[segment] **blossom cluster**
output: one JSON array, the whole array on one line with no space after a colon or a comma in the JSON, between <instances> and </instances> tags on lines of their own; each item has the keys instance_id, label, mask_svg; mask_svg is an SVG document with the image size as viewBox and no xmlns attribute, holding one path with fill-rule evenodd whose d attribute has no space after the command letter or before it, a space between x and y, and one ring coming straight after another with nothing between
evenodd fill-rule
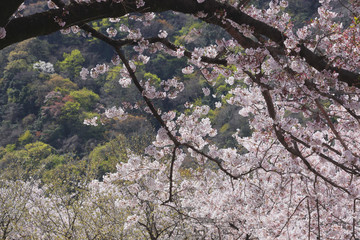
<instances>
[{"instance_id":1,"label":"blossom cluster","mask_svg":"<svg viewBox=\"0 0 360 240\"><path fill-rule=\"evenodd\" d=\"M97 78L100 74L104 74L109 70L109 66L108 65L104 63L105 64L98 64L93 68L90 69L90 71L86 68L82 68L81 72L80 70L80 75L83 80L86 80L89 73L92 78Z\"/></svg>"},{"instance_id":2,"label":"blossom cluster","mask_svg":"<svg viewBox=\"0 0 360 240\"><path fill-rule=\"evenodd\" d=\"M46 73L54 73L54 67L52 63L43 61L42 62L41 60L33 64L33 68Z\"/></svg>"}]
</instances>

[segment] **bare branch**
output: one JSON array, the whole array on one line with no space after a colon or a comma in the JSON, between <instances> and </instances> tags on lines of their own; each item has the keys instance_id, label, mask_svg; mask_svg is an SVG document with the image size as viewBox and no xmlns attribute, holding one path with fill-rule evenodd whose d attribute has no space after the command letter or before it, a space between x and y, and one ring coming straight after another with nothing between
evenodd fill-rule
<instances>
[{"instance_id":1,"label":"bare branch","mask_svg":"<svg viewBox=\"0 0 360 240\"><path fill-rule=\"evenodd\" d=\"M163 203L165 203L174 201L173 200L173 179L174 163L176 159L176 153L177 147L176 145L173 149L172 153L172 157L170 167L169 184L169 196L168 200Z\"/></svg>"},{"instance_id":2,"label":"bare branch","mask_svg":"<svg viewBox=\"0 0 360 240\"><path fill-rule=\"evenodd\" d=\"M333 124L329 118L325 110L318 100L316 98L315 102L317 106L325 118L327 123L331 129L335 136L340 142L342 146L343 146L345 150L348 150L348 148L344 141L343 140Z\"/></svg>"},{"instance_id":3,"label":"bare branch","mask_svg":"<svg viewBox=\"0 0 360 240\"><path fill-rule=\"evenodd\" d=\"M9 20L19 7L24 1L25 0L12 0L10 1L0 1L0 27L4 27L8 24Z\"/></svg>"},{"instance_id":4,"label":"bare branch","mask_svg":"<svg viewBox=\"0 0 360 240\"><path fill-rule=\"evenodd\" d=\"M306 196L301 200L300 201L297 205L293 212L288 218L286 222L281 229L278 235L276 236L278 237L280 236L283 230L288 224L290 221L292 217L296 212L299 207L304 200L308 198L308 196Z\"/></svg>"}]
</instances>

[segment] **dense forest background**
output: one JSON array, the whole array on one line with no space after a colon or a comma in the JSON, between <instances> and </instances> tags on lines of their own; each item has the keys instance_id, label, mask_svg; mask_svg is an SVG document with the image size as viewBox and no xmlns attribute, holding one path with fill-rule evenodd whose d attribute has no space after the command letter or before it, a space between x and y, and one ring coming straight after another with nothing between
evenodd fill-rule
<instances>
[{"instance_id":1,"label":"dense forest background","mask_svg":"<svg viewBox=\"0 0 360 240\"><path fill-rule=\"evenodd\" d=\"M44 182L77 183L95 178L101 179L105 173L114 171L119 161L126 161L129 150L141 153L153 139L158 125L143 109L144 105L138 92L132 88L122 88L118 82L122 64L115 66L110 62L115 53L109 46L81 32L67 35L59 33L27 40L9 47L0 52L0 137L0 174L2 178L13 179L40 179ZM156 106L166 111L171 110L185 112L184 103L188 102L195 105L208 104L211 108L211 120L219 131L216 141L223 146L234 147L234 142L229 134L239 128L244 137L251 133L246 120L239 115L236 107L227 105L220 107L216 99L227 100L226 94L229 86L221 76L214 86L208 83L199 72L184 76L180 70L187 65L186 60L158 53L152 56L149 64L144 65L137 63L137 72L139 79L150 79L156 83L175 77L182 78L186 89L175 99L155 102ZM135 15L122 18L115 26L117 30L123 23L134 29L140 28L146 37L156 36L160 29L166 30L174 44L183 44L189 49L193 49L195 45L199 46L211 44L211 39L229 38L225 32L186 15L167 12L157 15L155 24L147 27L137 21ZM318 2L314 0L305 0L301 1L291 0L287 10L291 16L295 16L293 24L299 26L315 17L317 13ZM126 109L130 116L125 120L109 120L96 127L83 124L84 120L103 114L106 108L117 106L125 108L127 102L138 103L139 109ZM90 68L100 63L105 63L111 70L95 79L89 78L84 80L78 75L83 67ZM26 1L27 8L20 14L26 15L47 8L46 1ZM90 23L94 28L105 33L110 24L108 19ZM262 8L270 2L265 0L252 2ZM204 95L202 88L209 88L212 93L208 96ZM133 51L130 45L128 49L129 54Z\"/></svg>"}]
</instances>

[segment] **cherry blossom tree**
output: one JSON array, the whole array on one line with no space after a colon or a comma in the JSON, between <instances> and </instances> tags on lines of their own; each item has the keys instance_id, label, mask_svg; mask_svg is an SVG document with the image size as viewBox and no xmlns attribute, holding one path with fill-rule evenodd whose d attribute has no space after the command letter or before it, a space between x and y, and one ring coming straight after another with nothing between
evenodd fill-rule
<instances>
[{"instance_id":1,"label":"cherry blossom tree","mask_svg":"<svg viewBox=\"0 0 360 240\"><path fill-rule=\"evenodd\" d=\"M160 125L155 141L147 147L144 156L131 156L126 163L119 164L117 173L106 175L103 182L93 181L88 187L90 196L84 199L88 214L82 213L83 220L91 215L95 226L120 225L116 230L106 230L109 234L118 231L122 238L178 239L186 238L243 239L359 239L359 221L360 169L359 102L360 86L359 63L360 57L358 16L360 11L359 4L354 0L349 16L355 21L345 27L332 9L330 0L321 0L317 18L299 29L294 29L289 15L283 11L287 6L287 1L271 1L267 9L257 9L246 1L202 0L78 0L68 2L48 1L49 10L25 17L12 17L23 1L15 1L0 5L0 49L28 38L47 34L60 30L65 33L82 31L110 45L117 54L112 61L114 65L122 64L120 84L123 88L133 84L141 95L146 106L143 110L152 115ZM150 81L138 79L136 61L146 65L151 59L148 55L161 52L175 57L188 59L188 66L182 69L184 76L198 70L210 85L215 84L218 76L224 76L230 87L231 98L218 103L217 107L226 104L240 106L239 114L248 118L252 132L250 137L243 137L236 131L233 136L238 144L238 148L221 148L211 140L218 134L208 116L210 105L196 106L190 103L185 104L186 112L163 111L155 105L155 100L174 99L185 87L178 78L163 80L158 87ZM105 32L97 31L86 23L109 16L113 21L128 14L138 14L143 24L151 24L156 14L164 11L173 11L191 15L205 22L219 26L229 34L231 39L217 39L216 44L191 50L176 45L169 40L166 31L162 30L149 38L144 38L140 30L123 25L118 29L110 28ZM109 67L100 63L95 68L81 70L82 79L106 74ZM125 109L113 107L107 110L103 117L123 119L127 115ZM182 164L187 157L196 161L196 168L184 168ZM130 44L136 54L131 59L124 50ZM94 118L84 122L95 126L105 120ZM127 37L123 39L117 37L117 30L127 33ZM203 95L210 95L209 89L203 88ZM98 212L91 211L92 205Z\"/></svg>"}]
</instances>

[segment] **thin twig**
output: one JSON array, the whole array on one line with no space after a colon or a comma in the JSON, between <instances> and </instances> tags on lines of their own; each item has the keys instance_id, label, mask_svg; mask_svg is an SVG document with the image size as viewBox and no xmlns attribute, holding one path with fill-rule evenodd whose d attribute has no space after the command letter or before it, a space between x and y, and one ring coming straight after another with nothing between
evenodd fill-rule
<instances>
[{"instance_id":1,"label":"thin twig","mask_svg":"<svg viewBox=\"0 0 360 240\"><path fill-rule=\"evenodd\" d=\"M276 236L279 237L283 230L288 224L290 221L292 217L296 212L299 207L304 200L308 198L308 196L305 196L297 205L294 211L293 212L288 218L286 222L282 228L281 229L278 235Z\"/></svg>"}]
</instances>

